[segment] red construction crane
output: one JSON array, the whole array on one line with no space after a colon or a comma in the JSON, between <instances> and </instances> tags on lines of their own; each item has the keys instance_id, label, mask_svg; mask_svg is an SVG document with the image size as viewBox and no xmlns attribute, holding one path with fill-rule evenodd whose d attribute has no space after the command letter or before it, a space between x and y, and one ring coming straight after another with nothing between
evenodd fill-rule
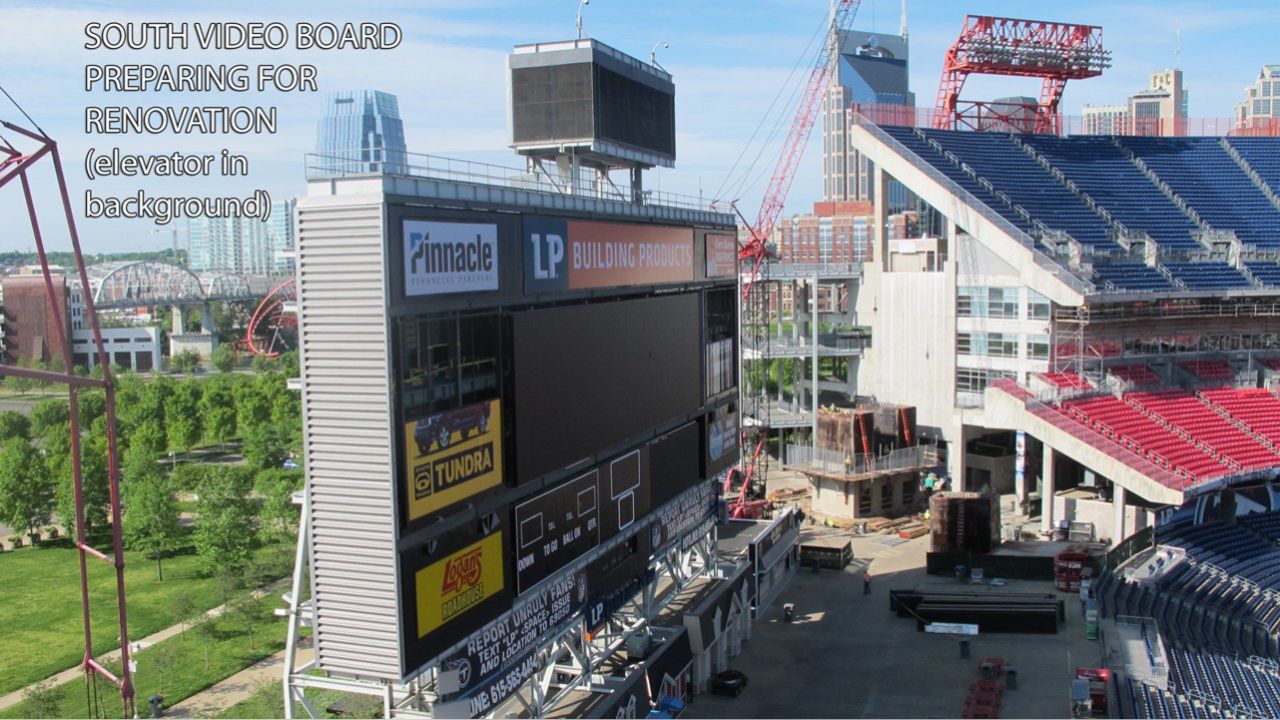
<instances>
[{"instance_id":1,"label":"red construction crane","mask_svg":"<svg viewBox=\"0 0 1280 720\"><path fill-rule=\"evenodd\" d=\"M1067 80L1096 77L1111 65L1110 52L1102 47L1102 27L1087 25L985 16L967 16L960 36L946 54L934 116L934 128L982 130L994 125L1035 133L1061 133L1059 105ZM1002 103L964 102L958 98L969 74L980 74L1043 78L1039 105L1010 107Z\"/></svg>"},{"instance_id":2,"label":"red construction crane","mask_svg":"<svg viewBox=\"0 0 1280 720\"><path fill-rule=\"evenodd\" d=\"M862 0L836 0L832 4L827 44L810 70L805 87L761 202L756 221L752 224L741 218L750 236L739 248L739 264L750 269L743 274L741 298L744 305L744 314L764 312L768 301L767 283L757 283L765 261L776 254L769 243L778 219L782 212L799 164L830 80L834 74L839 57L840 32L850 28ZM766 499L749 500L751 486L763 476L761 460L765 450L768 426L758 424L760 436L753 441L744 434L743 450L751 454L745 455L741 466L730 472L726 478L724 490L726 496L731 494L735 480L742 480L737 496L728 503L730 515L736 518L762 516L769 504ZM768 399L764 397L764 404L757 407L767 407Z\"/></svg>"}]
</instances>

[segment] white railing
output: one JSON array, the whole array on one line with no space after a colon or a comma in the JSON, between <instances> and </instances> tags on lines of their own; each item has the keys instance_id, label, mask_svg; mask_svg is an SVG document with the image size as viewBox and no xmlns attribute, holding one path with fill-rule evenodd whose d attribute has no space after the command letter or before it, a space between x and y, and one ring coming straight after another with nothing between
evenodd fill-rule
<instances>
[{"instance_id":1,"label":"white railing","mask_svg":"<svg viewBox=\"0 0 1280 720\"><path fill-rule=\"evenodd\" d=\"M810 469L833 475L845 474L853 475L876 472L901 471L931 467L937 463L937 455L932 447L923 445L895 450L883 455L865 454L846 455L836 451L799 444L787 444L786 465L801 469Z\"/></svg>"}]
</instances>

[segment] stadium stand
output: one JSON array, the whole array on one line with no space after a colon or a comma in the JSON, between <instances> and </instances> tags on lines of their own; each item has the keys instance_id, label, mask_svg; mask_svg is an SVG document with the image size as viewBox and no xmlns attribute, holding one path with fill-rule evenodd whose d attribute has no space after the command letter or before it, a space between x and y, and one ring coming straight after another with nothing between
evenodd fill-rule
<instances>
[{"instance_id":1,"label":"stadium stand","mask_svg":"<svg viewBox=\"0 0 1280 720\"><path fill-rule=\"evenodd\" d=\"M1235 377L1235 373L1231 369L1229 362L1222 360L1195 360L1179 363L1179 367L1202 380L1231 382Z\"/></svg>"},{"instance_id":2,"label":"stadium stand","mask_svg":"<svg viewBox=\"0 0 1280 720\"><path fill-rule=\"evenodd\" d=\"M1114 366L1107 369L1109 373L1119 379L1138 385L1156 385L1162 382L1158 375L1148 366L1144 364Z\"/></svg>"},{"instance_id":3,"label":"stadium stand","mask_svg":"<svg viewBox=\"0 0 1280 720\"><path fill-rule=\"evenodd\" d=\"M1280 447L1280 398L1268 390L1256 388L1234 389L1233 388L1202 390L1201 395L1209 402L1221 409L1231 418L1239 421L1251 431Z\"/></svg>"},{"instance_id":4,"label":"stadium stand","mask_svg":"<svg viewBox=\"0 0 1280 720\"><path fill-rule=\"evenodd\" d=\"M1182 430L1199 445L1207 446L1210 453L1245 470L1274 466L1280 463L1280 456L1215 412L1193 395L1181 390L1161 392L1139 392L1126 395L1126 400L1133 406L1148 412L1172 426Z\"/></svg>"},{"instance_id":5,"label":"stadium stand","mask_svg":"<svg viewBox=\"0 0 1280 720\"><path fill-rule=\"evenodd\" d=\"M1055 387L1062 389L1088 389L1092 388L1091 383L1085 378L1073 373L1067 372L1048 372L1046 373L1040 373L1039 377Z\"/></svg>"},{"instance_id":6,"label":"stadium stand","mask_svg":"<svg viewBox=\"0 0 1280 720\"><path fill-rule=\"evenodd\" d=\"M1152 170L1212 228L1220 230L1234 230L1242 242L1268 248L1280 247L1280 213L1246 173L1225 150L1217 138L1171 138L1119 137L1116 141L1131 151Z\"/></svg>"},{"instance_id":7,"label":"stadium stand","mask_svg":"<svg viewBox=\"0 0 1280 720\"><path fill-rule=\"evenodd\" d=\"M1179 471L1194 482L1227 474L1231 471L1206 449L1198 446L1120 399L1110 395L1101 396L1063 402L1062 407L1066 414L1095 431L1112 438L1159 465L1173 471Z\"/></svg>"},{"instance_id":8,"label":"stadium stand","mask_svg":"<svg viewBox=\"0 0 1280 720\"><path fill-rule=\"evenodd\" d=\"M1119 246L1111 239L1111 226L1080 198L1064 186L1049 172L1012 141L1009 135L958 131L931 130L922 132L954 155L1037 219L1052 229L1065 232L1085 246L1120 250Z\"/></svg>"},{"instance_id":9,"label":"stadium stand","mask_svg":"<svg viewBox=\"0 0 1280 720\"><path fill-rule=\"evenodd\" d=\"M1231 137L1226 140L1243 158L1274 192L1280 193L1280 155L1276 151L1276 141L1270 138L1250 137Z\"/></svg>"},{"instance_id":10,"label":"stadium stand","mask_svg":"<svg viewBox=\"0 0 1280 720\"><path fill-rule=\"evenodd\" d=\"M1097 278L1119 290L1134 291L1160 290L1166 291L1175 289L1164 276L1156 269L1140 263L1108 263L1094 265L1094 272Z\"/></svg>"},{"instance_id":11,"label":"stadium stand","mask_svg":"<svg viewBox=\"0 0 1280 720\"><path fill-rule=\"evenodd\" d=\"M1246 261L1244 264L1257 280L1268 286L1275 287L1280 287L1280 265L1274 262L1258 261Z\"/></svg>"},{"instance_id":12,"label":"stadium stand","mask_svg":"<svg viewBox=\"0 0 1280 720\"><path fill-rule=\"evenodd\" d=\"M1193 290L1250 289L1255 286L1237 269L1225 263L1215 262L1168 262L1164 265L1176 279L1186 285L1188 289Z\"/></svg>"},{"instance_id":13,"label":"stadium stand","mask_svg":"<svg viewBox=\"0 0 1280 720\"><path fill-rule=\"evenodd\" d=\"M1082 192L1108 211L1115 220L1131 231L1147 232L1162 247L1168 249L1200 249L1192 234L1199 229L1109 138L1095 137L1061 138L1053 136L1024 136L1023 143L1030 146L1058 170Z\"/></svg>"}]
</instances>

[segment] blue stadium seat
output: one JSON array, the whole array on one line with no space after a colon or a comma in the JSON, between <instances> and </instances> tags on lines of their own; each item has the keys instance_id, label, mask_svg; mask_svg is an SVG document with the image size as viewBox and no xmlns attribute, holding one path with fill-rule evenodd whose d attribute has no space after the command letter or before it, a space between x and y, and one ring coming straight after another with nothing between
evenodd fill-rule
<instances>
[{"instance_id":1,"label":"blue stadium seat","mask_svg":"<svg viewBox=\"0 0 1280 720\"><path fill-rule=\"evenodd\" d=\"M1107 264L1094 264L1094 272L1098 278L1120 290L1139 290L1168 291L1174 289L1163 275L1157 270L1140 263L1111 263Z\"/></svg>"},{"instance_id":2,"label":"blue stadium seat","mask_svg":"<svg viewBox=\"0 0 1280 720\"><path fill-rule=\"evenodd\" d=\"M1067 233L1083 245L1108 250L1117 249L1110 225L1092 209L1017 145L1006 134L939 130L926 130L925 134L972 168L975 172L1049 228Z\"/></svg>"},{"instance_id":3,"label":"blue stadium seat","mask_svg":"<svg viewBox=\"0 0 1280 720\"><path fill-rule=\"evenodd\" d=\"M1280 138L1264 137L1231 137L1226 139L1272 190L1280 195Z\"/></svg>"},{"instance_id":4,"label":"blue stadium seat","mask_svg":"<svg viewBox=\"0 0 1280 720\"><path fill-rule=\"evenodd\" d=\"M1221 145L1218 138L1169 138L1123 137L1117 140L1132 151L1180 197L1199 214L1203 221L1216 230L1233 230L1242 242L1264 248L1280 248L1280 212L1253 182Z\"/></svg>"},{"instance_id":5,"label":"blue stadium seat","mask_svg":"<svg viewBox=\"0 0 1280 720\"><path fill-rule=\"evenodd\" d=\"M1280 265L1275 262L1255 261L1246 261L1245 265L1255 277L1269 287L1280 287Z\"/></svg>"},{"instance_id":6,"label":"blue stadium seat","mask_svg":"<svg viewBox=\"0 0 1280 720\"><path fill-rule=\"evenodd\" d=\"M1184 283L1189 290L1252 289L1254 285L1239 270L1225 263L1205 262L1165 262L1165 266L1176 279Z\"/></svg>"},{"instance_id":7,"label":"blue stadium seat","mask_svg":"<svg viewBox=\"0 0 1280 720\"><path fill-rule=\"evenodd\" d=\"M1038 135L1024 137L1024 142L1031 146L1083 192L1111 214L1115 220L1130 230L1147 232L1163 249L1197 249L1201 247L1192 235L1198 228L1108 137L1061 137Z\"/></svg>"}]
</instances>

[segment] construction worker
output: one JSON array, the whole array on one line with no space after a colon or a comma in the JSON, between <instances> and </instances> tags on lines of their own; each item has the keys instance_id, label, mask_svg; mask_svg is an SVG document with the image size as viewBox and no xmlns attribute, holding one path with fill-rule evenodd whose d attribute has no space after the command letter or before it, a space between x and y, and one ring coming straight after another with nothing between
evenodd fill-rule
<instances>
[{"instance_id":1,"label":"construction worker","mask_svg":"<svg viewBox=\"0 0 1280 720\"><path fill-rule=\"evenodd\" d=\"M868 567L868 570L864 574L864 595L871 595L871 583L872 581L871 574Z\"/></svg>"},{"instance_id":2,"label":"construction worker","mask_svg":"<svg viewBox=\"0 0 1280 720\"><path fill-rule=\"evenodd\" d=\"M847 453L844 461L845 469L845 475L851 475L852 473L853 461L851 455Z\"/></svg>"}]
</instances>

